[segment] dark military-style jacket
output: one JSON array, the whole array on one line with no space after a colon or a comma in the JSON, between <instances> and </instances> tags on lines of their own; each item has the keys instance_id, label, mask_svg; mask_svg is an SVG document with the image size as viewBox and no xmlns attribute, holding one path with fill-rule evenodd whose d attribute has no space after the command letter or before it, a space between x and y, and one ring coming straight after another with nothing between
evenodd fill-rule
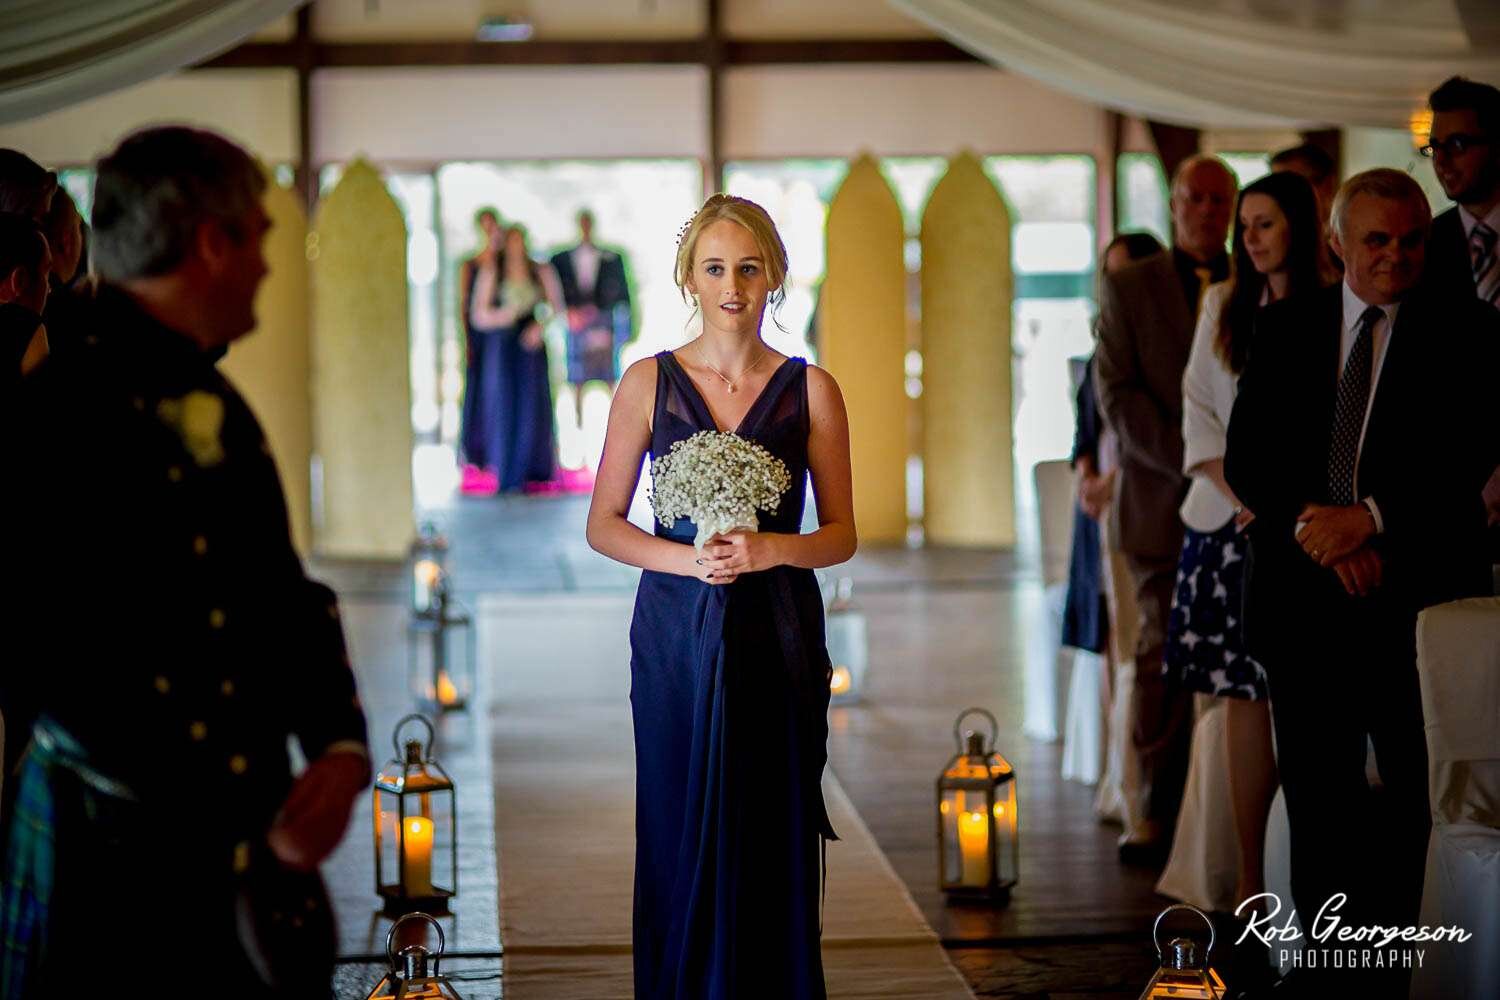
<instances>
[{"instance_id":1,"label":"dark military-style jacket","mask_svg":"<svg viewBox=\"0 0 1500 1000\"><path fill-rule=\"evenodd\" d=\"M70 313L75 348L27 381L17 433L22 540L13 576L23 591L17 618L24 661L4 668L7 704L23 703L54 720L83 744L95 766L132 788L153 813L179 817L187 837L215 854L262 838L291 786L287 738L295 736L309 761L344 740L365 747L366 729L332 591L308 578L292 545L280 481L261 427L242 397L197 344L150 318L120 289L104 286Z\"/></svg>"}]
</instances>

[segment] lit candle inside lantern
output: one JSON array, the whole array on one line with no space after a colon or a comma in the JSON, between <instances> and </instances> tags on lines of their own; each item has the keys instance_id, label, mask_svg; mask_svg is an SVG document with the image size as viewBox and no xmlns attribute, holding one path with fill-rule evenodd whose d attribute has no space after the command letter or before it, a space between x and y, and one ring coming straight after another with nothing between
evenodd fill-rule
<instances>
[{"instance_id":1,"label":"lit candle inside lantern","mask_svg":"<svg viewBox=\"0 0 1500 1000\"><path fill-rule=\"evenodd\" d=\"M989 884L990 863L988 818L984 811L964 810L962 806L958 817L959 831L959 845L962 862L962 885L981 887Z\"/></svg>"},{"instance_id":2,"label":"lit candle inside lantern","mask_svg":"<svg viewBox=\"0 0 1500 1000\"><path fill-rule=\"evenodd\" d=\"M440 572L440 568L434 560L428 559L418 560L414 567L417 598L419 604L424 609L431 605L431 591L436 582Z\"/></svg>"},{"instance_id":3,"label":"lit candle inside lantern","mask_svg":"<svg viewBox=\"0 0 1500 1000\"><path fill-rule=\"evenodd\" d=\"M852 685L852 677L849 667L842 665L838 665L833 668L831 680L831 695L839 695L848 693Z\"/></svg>"},{"instance_id":4,"label":"lit candle inside lantern","mask_svg":"<svg viewBox=\"0 0 1500 1000\"><path fill-rule=\"evenodd\" d=\"M406 818L403 844L404 862L403 889L408 896L430 896L434 888L431 880L434 825L431 819L422 817Z\"/></svg>"},{"instance_id":5,"label":"lit candle inside lantern","mask_svg":"<svg viewBox=\"0 0 1500 1000\"><path fill-rule=\"evenodd\" d=\"M458 702L458 690L447 674L443 672L438 674L437 687L437 694L439 704L452 706Z\"/></svg>"}]
</instances>

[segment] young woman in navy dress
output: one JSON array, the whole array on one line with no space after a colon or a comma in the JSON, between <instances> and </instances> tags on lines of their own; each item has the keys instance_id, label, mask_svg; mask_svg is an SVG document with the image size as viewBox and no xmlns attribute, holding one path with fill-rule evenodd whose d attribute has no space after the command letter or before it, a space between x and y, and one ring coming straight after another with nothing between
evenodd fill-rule
<instances>
[{"instance_id":1,"label":"young woman in navy dress","mask_svg":"<svg viewBox=\"0 0 1500 1000\"><path fill-rule=\"evenodd\" d=\"M838 387L828 372L770 349L759 335L765 308L781 301L787 270L786 250L766 211L748 200L718 194L710 198L687 225L677 251L676 279L702 316L702 333L685 346L633 364L624 374L613 402L588 523L588 541L599 553L643 569L631 629L631 695L637 756L637 849L634 914L635 994L643 1000L723 1000L766 997L823 1000L825 993L820 951L821 854L827 839L835 839L819 788L826 752L830 665L825 645L822 598L812 570L845 562L856 550L846 412ZM645 531L626 520L644 459L702 430L732 431L766 448L786 464L793 480L776 513L760 515L760 530L715 536L700 553L691 545L697 528L686 518ZM799 534L809 472L815 491L819 529Z\"/></svg>"}]
</instances>

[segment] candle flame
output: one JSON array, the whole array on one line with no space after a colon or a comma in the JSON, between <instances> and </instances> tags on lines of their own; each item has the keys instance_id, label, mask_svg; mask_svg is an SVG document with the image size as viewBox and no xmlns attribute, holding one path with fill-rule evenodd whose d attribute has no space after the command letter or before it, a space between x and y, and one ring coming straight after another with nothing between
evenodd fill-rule
<instances>
[{"instance_id":1,"label":"candle flame","mask_svg":"<svg viewBox=\"0 0 1500 1000\"><path fill-rule=\"evenodd\" d=\"M833 668L831 680L831 694L843 694L849 692L852 686L852 675L850 669L844 665L838 665Z\"/></svg>"},{"instance_id":2,"label":"candle flame","mask_svg":"<svg viewBox=\"0 0 1500 1000\"><path fill-rule=\"evenodd\" d=\"M446 673L440 673L438 677L437 691L439 703L446 705L454 705L458 700L458 690Z\"/></svg>"}]
</instances>

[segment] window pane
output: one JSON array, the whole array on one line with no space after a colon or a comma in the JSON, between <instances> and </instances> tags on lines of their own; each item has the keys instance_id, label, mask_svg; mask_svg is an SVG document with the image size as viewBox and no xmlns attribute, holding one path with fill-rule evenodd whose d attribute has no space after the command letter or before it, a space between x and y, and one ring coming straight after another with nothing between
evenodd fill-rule
<instances>
[{"instance_id":1,"label":"window pane","mask_svg":"<svg viewBox=\"0 0 1500 1000\"><path fill-rule=\"evenodd\" d=\"M1270 172L1270 154L1263 152L1226 152L1219 155L1229 166L1236 176L1240 189Z\"/></svg>"},{"instance_id":2,"label":"window pane","mask_svg":"<svg viewBox=\"0 0 1500 1000\"><path fill-rule=\"evenodd\" d=\"M768 345L783 353L816 359L811 326L817 295L826 270L825 232L828 204L847 173L847 161L839 159L804 159L779 161L739 161L726 164L726 192L753 200L764 207L773 219L787 248L789 271L786 298L775 322L766 322L761 330Z\"/></svg>"},{"instance_id":3,"label":"window pane","mask_svg":"<svg viewBox=\"0 0 1500 1000\"><path fill-rule=\"evenodd\" d=\"M1170 221L1167 182L1160 160L1154 153L1125 153L1120 156L1117 167L1117 177L1119 193L1119 228L1120 232L1145 231L1153 234L1166 245L1170 245Z\"/></svg>"}]
</instances>

